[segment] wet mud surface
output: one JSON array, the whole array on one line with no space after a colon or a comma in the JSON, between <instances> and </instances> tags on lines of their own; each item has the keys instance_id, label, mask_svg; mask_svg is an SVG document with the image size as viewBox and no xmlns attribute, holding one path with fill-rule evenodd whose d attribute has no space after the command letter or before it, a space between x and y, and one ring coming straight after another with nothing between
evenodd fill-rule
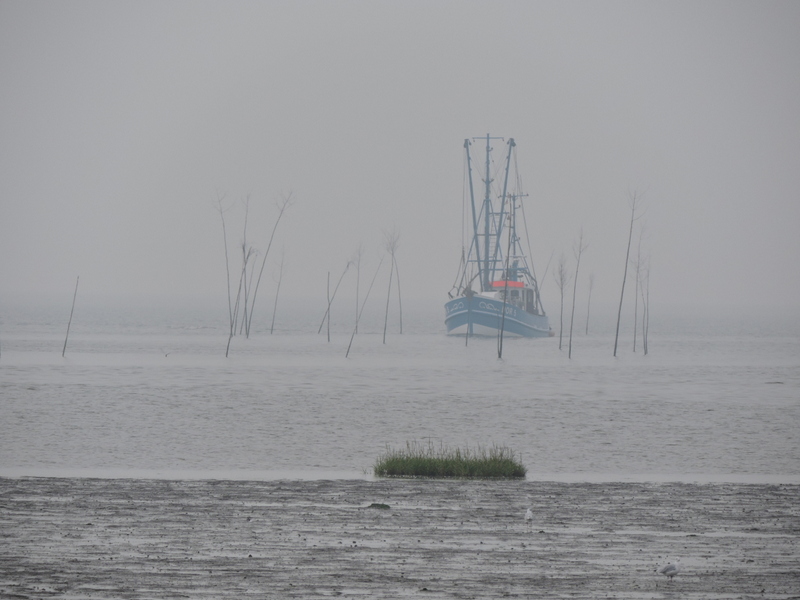
<instances>
[{"instance_id":1,"label":"wet mud surface","mask_svg":"<svg viewBox=\"0 0 800 600\"><path fill-rule=\"evenodd\" d=\"M356 481L180 481L113 479L0 478L0 598L314 598L323 597L406 598L800 598L800 486L794 485L495 482L402 480ZM682 572L670 582L655 570L669 559L681 559ZM531 526L523 518L529 505L535 514Z\"/></svg>"}]
</instances>

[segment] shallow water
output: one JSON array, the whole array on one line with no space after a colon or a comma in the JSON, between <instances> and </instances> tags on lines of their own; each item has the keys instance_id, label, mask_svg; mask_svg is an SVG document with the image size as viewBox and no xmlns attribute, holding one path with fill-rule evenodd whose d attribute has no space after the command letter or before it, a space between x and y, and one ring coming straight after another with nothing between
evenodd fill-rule
<instances>
[{"instance_id":1,"label":"shallow water","mask_svg":"<svg viewBox=\"0 0 800 600\"><path fill-rule=\"evenodd\" d=\"M497 360L497 340L447 337L438 321L408 318L405 334L390 333L384 345L380 327L363 327L346 359L350 329L337 327L330 340L313 324L272 335L263 331L234 339L230 357L225 359L225 328L193 320L160 327L145 318L123 322L98 317L73 330L65 359L61 357L64 323L31 317L17 320L5 314L0 367L0 475L48 474L69 475L242 478L303 477L364 477L386 446L401 447L412 440L452 446L504 444L519 453L531 479L587 480L800 481L800 335L780 327L757 334L741 328L652 332L649 355L631 351L630 334L616 359L612 356L613 330L575 337L572 360L558 348L558 339L505 340L503 360Z\"/></svg>"}]
</instances>

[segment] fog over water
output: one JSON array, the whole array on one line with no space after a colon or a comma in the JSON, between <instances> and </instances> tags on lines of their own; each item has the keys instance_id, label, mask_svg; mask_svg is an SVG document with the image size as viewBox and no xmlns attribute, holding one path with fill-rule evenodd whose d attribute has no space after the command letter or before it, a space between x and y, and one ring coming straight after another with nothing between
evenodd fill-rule
<instances>
[{"instance_id":1,"label":"fog over water","mask_svg":"<svg viewBox=\"0 0 800 600\"><path fill-rule=\"evenodd\" d=\"M800 476L800 235L800 4L796 2L287 2L4 2L0 13L0 474L69 473L187 474L239 477L318 472L364 475L381 449L419 439L453 445L502 443L520 452L531 477L797 481ZM561 299L552 272L561 255L572 273L577 236L584 234L572 361L558 347L558 338L508 341L499 361L495 340L446 337L442 307L455 280L465 238L464 139L494 135L494 178L509 137L516 142L532 256L553 329L558 329ZM634 193L640 202L631 247L649 273L650 354L632 350L636 278L629 272L618 358L611 357ZM265 265L250 337L235 336L226 360L229 280L235 293L244 245ZM385 345L382 339L389 275L385 238L398 234L397 264L403 299L403 334L395 279ZM357 308L375 280L349 359L344 357ZM330 324L319 332L329 288L342 277ZM61 353L77 278L81 277L66 356ZM281 200L291 196L290 204L265 255ZM361 249L361 269L345 268Z\"/></svg>"},{"instance_id":2,"label":"fog over water","mask_svg":"<svg viewBox=\"0 0 800 600\"><path fill-rule=\"evenodd\" d=\"M594 299L611 303L618 295L627 238L629 193L642 194L644 211L634 236L651 268L651 295L661 304L797 307L800 206L800 78L800 6L794 2L561 3L557 2L107 2L33 3L8 0L0 4L0 301L45 296L67 304L79 274L83 301L126 298L182 305L202 299L225 300L225 265L217 198L225 197L232 254L242 240L243 200L251 196L248 241L263 254L282 193L297 199L280 226L265 272L273 290L281 255L285 257L283 290L287 298L324 297L327 273L339 274L361 244L366 272L373 272L383 252L384 231L400 234L399 259L405 294L440 304L455 277L460 255L464 139L489 134L516 139L537 272L562 253L568 258L582 226L588 243L578 289L584 298L589 274L595 273ZM551 270L542 282L546 309L558 301ZM342 285L352 291L356 281L350 275Z\"/></svg>"},{"instance_id":3,"label":"fog over water","mask_svg":"<svg viewBox=\"0 0 800 600\"><path fill-rule=\"evenodd\" d=\"M45 475L261 479L279 477L365 477L385 446L404 447L407 441L462 446L504 444L518 452L532 479L799 482L800 478L800 333L791 320L760 316L747 321L705 319L705 327L675 328L675 318L654 320L648 356L632 351L632 327L625 326L619 357L612 358L614 319L599 314L589 335L575 334L572 359L558 349L558 338L506 340L503 359L498 361L496 339L445 336L440 313L408 310L402 336L395 320L383 345L381 318L366 319L345 359L351 328L344 320L333 324L330 343L315 320L280 319L295 326L270 335L260 323L249 339L235 337L229 358L225 358L226 324L208 315L139 313L134 319L84 311L76 322L65 358L61 357L65 324L33 319L21 322L4 336L0 372L0 476Z\"/></svg>"}]
</instances>

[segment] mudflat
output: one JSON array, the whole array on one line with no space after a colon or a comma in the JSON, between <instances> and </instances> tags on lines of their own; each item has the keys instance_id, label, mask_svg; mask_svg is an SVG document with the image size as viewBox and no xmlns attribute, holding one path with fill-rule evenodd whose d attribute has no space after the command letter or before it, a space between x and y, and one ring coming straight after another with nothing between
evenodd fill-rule
<instances>
[{"instance_id":1,"label":"mudflat","mask_svg":"<svg viewBox=\"0 0 800 600\"><path fill-rule=\"evenodd\" d=\"M641 483L565 483L526 481L401 480L301 481L182 481L122 479L0 478L0 598L313 598L334 596L372 598L607 598L800 598L800 485ZM681 571L672 581L656 572L659 566L680 558ZM529 506L535 518L529 523L523 518Z\"/></svg>"}]
</instances>

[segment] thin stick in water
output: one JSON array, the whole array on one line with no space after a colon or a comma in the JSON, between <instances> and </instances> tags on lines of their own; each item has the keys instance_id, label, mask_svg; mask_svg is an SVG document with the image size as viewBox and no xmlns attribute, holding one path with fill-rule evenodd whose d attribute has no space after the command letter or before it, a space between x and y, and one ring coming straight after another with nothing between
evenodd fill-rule
<instances>
[{"instance_id":1,"label":"thin stick in water","mask_svg":"<svg viewBox=\"0 0 800 600\"><path fill-rule=\"evenodd\" d=\"M383 262L384 258L382 257L376 270L369 287L367 291L363 302L350 339L346 353L345 358L349 357L349 354L353 341L355 335L357 331L358 325L365 306L371 290L374 284Z\"/></svg>"},{"instance_id":2,"label":"thin stick in water","mask_svg":"<svg viewBox=\"0 0 800 600\"><path fill-rule=\"evenodd\" d=\"M327 320L329 324L329 319L331 307L343 278L353 263L348 262L337 283L333 291L333 294L330 293L330 272L328 272L328 277L327 308L318 330L318 334L320 333Z\"/></svg>"},{"instance_id":3,"label":"thin stick in water","mask_svg":"<svg viewBox=\"0 0 800 600\"><path fill-rule=\"evenodd\" d=\"M327 341L330 342L330 306L331 302L330 285L330 271L328 271L327 276L327 291L328 309L326 313L327 321Z\"/></svg>"},{"instance_id":4,"label":"thin stick in water","mask_svg":"<svg viewBox=\"0 0 800 600\"><path fill-rule=\"evenodd\" d=\"M282 274L284 265L285 249L282 253L279 273L275 295L270 332L270 334L273 334L274 330L275 319L278 301L282 278Z\"/></svg>"},{"instance_id":5,"label":"thin stick in water","mask_svg":"<svg viewBox=\"0 0 800 600\"><path fill-rule=\"evenodd\" d=\"M62 352L62 357L65 357L65 355L71 323L74 311L79 281L79 277L78 275L76 282L72 305L66 334L64 346Z\"/></svg>"}]
</instances>

